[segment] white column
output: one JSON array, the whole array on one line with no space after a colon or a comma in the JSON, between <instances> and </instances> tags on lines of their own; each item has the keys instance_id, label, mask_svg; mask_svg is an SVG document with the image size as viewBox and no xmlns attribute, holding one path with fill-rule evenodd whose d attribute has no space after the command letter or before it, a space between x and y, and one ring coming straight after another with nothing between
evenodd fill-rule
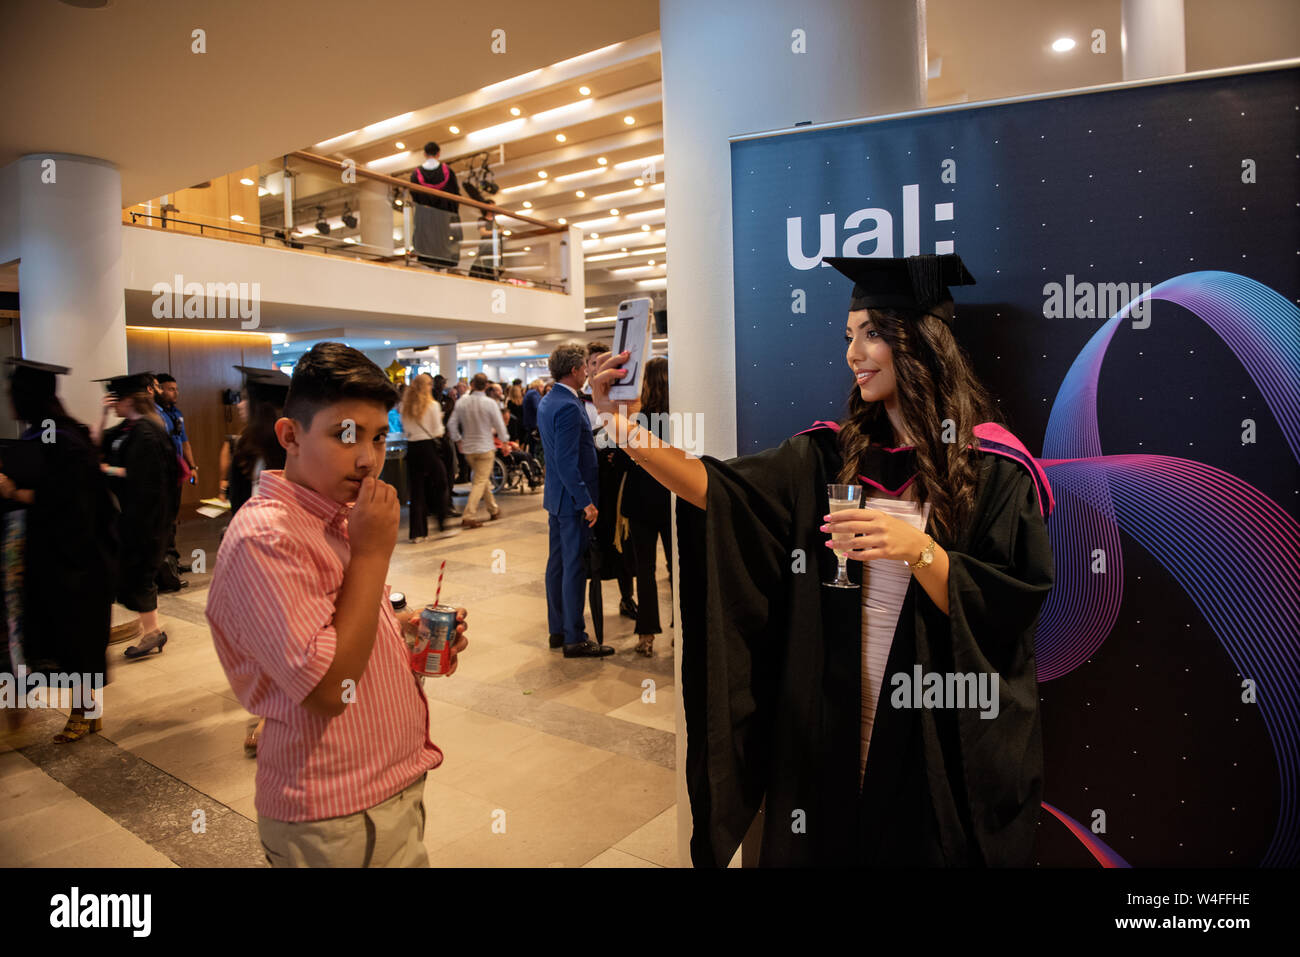
<instances>
[{"instance_id":1,"label":"white column","mask_svg":"<svg viewBox=\"0 0 1300 957\"><path fill-rule=\"evenodd\" d=\"M68 154L47 153L26 155L17 162L17 191L19 246L20 326L23 357L69 366L72 372L59 380L60 395L69 413L86 424L98 420L103 389L94 379L138 370L128 370L122 267L121 179L116 168L106 161Z\"/></svg>"},{"instance_id":2,"label":"white column","mask_svg":"<svg viewBox=\"0 0 1300 957\"><path fill-rule=\"evenodd\" d=\"M443 375L449 384L454 385L457 380L456 372L457 360L457 344L452 344L436 346L439 373Z\"/></svg>"},{"instance_id":3,"label":"white column","mask_svg":"<svg viewBox=\"0 0 1300 957\"><path fill-rule=\"evenodd\" d=\"M1123 78L1127 81L1186 73L1184 7L1183 0L1123 0L1121 43L1123 62Z\"/></svg>"},{"instance_id":4,"label":"white column","mask_svg":"<svg viewBox=\"0 0 1300 957\"><path fill-rule=\"evenodd\" d=\"M361 242L369 246L377 247L390 254L394 251L394 211L389 201L388 188L382 184L368 179L362 179L360 185L359 225Z\"/></svg>"},{"instance_id":5,"label":"white column","mask_svg":"<svg viewBox=\"0 0 1300 957\"><path fill-rule=\"evenodd\" d=\"M792 126L802 121L823 122L924 107L926 75L925 0L815 0L798 8L785 0L660 0L665 160L670 364L670 392L673 411L705 412L704 437L707 454L731 458L737 450L729 136ZM686 733L680 703L677 718L678 824L680 863L689 866L690 812L685 786ZM677 689L681 688L679 662L676 669ZM802 41L807 52L793 52Z\"/></svg>"}]
</instances>

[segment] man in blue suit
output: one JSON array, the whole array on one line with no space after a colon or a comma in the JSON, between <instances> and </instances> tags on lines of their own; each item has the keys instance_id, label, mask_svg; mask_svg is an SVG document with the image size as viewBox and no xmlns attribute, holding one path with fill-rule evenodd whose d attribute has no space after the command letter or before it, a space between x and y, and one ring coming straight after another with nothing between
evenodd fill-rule
<instances>
[{"instance_id":1,"label":"man in blue suit","mask_svg":"<svg viewBox=\"0 0 1300 957\"><path fill-rule=\"evenodd\" d=\"M578 394L586 380L587 347L574 341L560 345L548 359L555 385L538 406L537 420L547 468L543 505L549 515L550 551L545 575L551 648L564 647L564 657L603 657L614 653L614 649L589 640L584 625L586 571L584 564L592 527L597 522L599 487L598 461L590 423Z\"/></svg>"}]
</instances>

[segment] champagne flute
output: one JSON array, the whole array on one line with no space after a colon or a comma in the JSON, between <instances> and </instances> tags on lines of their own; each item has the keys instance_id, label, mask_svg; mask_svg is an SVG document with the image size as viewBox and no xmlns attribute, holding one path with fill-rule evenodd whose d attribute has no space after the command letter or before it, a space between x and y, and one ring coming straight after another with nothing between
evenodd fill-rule
<instances>
[{"instance_id":1,"label":"champagne flute","mask_svg":"<svg viewBox=\"0 0 1300 957\"><path fill-rule=\"evenodd\" d=\"M859 485L849 485L829 484L827 488L829 501L829 509L831 513L861 507L863 488ZM823 583L829 587L850 588L859 587L848 579L846 568L847 562L846 552L839 549L834 549L838 562L838 571L835 581Z\"/></svg>"}]
</instances>

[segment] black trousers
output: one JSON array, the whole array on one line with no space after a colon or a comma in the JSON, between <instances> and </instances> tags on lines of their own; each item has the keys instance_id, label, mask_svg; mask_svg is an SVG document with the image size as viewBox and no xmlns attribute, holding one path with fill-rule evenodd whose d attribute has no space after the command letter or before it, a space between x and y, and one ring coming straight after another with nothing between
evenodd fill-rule
<instances>
[{"instance_id":1,"label":"black trousers","mask_svg":"<svg viewBox=\"0 0 1300 957\"><path fill-rule=\"evenodd\" d=\"M636 596L638 613L635 630L638 635L659 634L661 630L659 613L657 584L655 579L657 562L656 539L662 539L670 582L672 573L671 560L671 525L667 520L661 523L629 518L630 539L636 571Z\"/></svg>"},{"instance_id":2,"label":"black trousers","mask_svg":"<svg viewBox=\"0 0 1300 957\"><path fill-rule=\"evenodd\" d=\"M440 459L444 466L445 482L445 500L444 515L450 514L453 509L452 493L459 467L457 454L454 444L445 433L441 438L433 440Z\"/></svg>"},{"instance_id":3,"label":"black trousers","mask_svg":"<svg viewBox=\"0 0 1300 957\"><path fill-rule=\"evenodd\" d=\"M406 460L410 502L409 513L410 538L424 537L428 535L428 517L431 511L435 515L440 530L444 527L447 511L448 491L446 470L435 439L408 442Z\"/></svg>"}]
</instances>

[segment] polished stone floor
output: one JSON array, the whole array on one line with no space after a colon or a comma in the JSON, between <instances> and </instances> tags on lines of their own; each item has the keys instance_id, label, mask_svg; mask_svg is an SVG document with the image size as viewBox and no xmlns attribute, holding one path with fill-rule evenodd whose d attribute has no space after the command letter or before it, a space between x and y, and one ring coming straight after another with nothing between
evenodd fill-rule
<instances>
[{"instance_id":1,"label":"polished stone floor","mask_svg":"<svg viewBox=\"0 0 1300 957\"><path fill-rule=\"evenodd\" d=\"M617 583L604 583L605 640L619 651L611 658L567 660L547 646L544 576L548 525L539 495L499 495L504 518L483 527L413 545L405 541L405 519L388 578L415 609L432 600L440 562L447 560L442 597L469 608L469 648L451 679L426 679L432 739L445 753L444 765L430 773L425 793L428 822L425 840L433 866L676 866L675 711L670 620L671 598L663 556L659 558L659 599L664 630L652 659L634 654L633 621L619 616ZM232 693L215 654L203 612L210 574L192 574L190 587L159 599L168 641L163 653L132 662L121 657L124 644L110 646L110 677L102 732L70 745L51 743L67 715L51 709L31 709L18 732L0 732L0 866L265 866L257 835L253 800L255 764L241 748L249 717ZM178 543L183 554L200 547L216 558L216 525L203 519L184 523Z\"/></svg>"}]
</instances>

